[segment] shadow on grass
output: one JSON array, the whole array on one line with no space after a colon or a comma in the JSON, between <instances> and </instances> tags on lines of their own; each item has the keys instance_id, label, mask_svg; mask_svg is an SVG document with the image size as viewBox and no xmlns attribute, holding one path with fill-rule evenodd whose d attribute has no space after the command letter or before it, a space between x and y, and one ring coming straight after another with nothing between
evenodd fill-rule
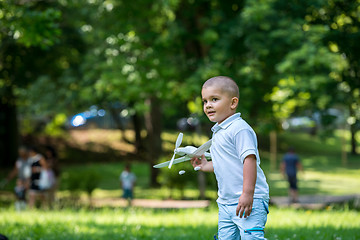
<instances>
[{"instance_id":1,"label":"shadow on grass","mask_svg":"<svg viewBox=\"0 0 360 240\"><path fill-rule=\"evenodd\" d=\"M101 162L112 162L127 161L137 159L137 156L134 154L128 153L121 151L115 150L105 144L96 144L96 148L94 143L87 143L85 149L80 148L67 145L64 149L62 153L62 160L61 158L62 163L76 163ZM102 149L96 151L91 149Z\"/></svg>"},{"instance_id":2,"label":"shadow on grass","mask_svg":"<svg viewBox=\"0 0 360 240\"><path fill-rule=\"evenodd\" d=\"M8 191L0 191L0 207L5 208L7 208L14 204L15 199L15 195L12 192Z\"/></svg>"}]
</instances>

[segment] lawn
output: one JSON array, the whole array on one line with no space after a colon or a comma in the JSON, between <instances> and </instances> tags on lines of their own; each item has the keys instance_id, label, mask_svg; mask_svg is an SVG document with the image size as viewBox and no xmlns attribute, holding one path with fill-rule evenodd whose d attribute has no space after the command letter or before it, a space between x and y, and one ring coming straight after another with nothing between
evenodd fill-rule
<instances>
[{"instance_id":1,"label":"lawn","mask_svg":"<svg viewBox=\"0 0 360 240\"><path fill-rule=\"evenodd\" d=\"M29 239L33 240L44 239L48 240L57 239L91 240L106 239L124 239L159 240L164 239L208 240L212 239L217 230L217 208L213 206L208 209L166 210L138 209L110 209L106 208L94 210L83 209L77 210L66 209L61 211L28 211L20 213L15 212L11 209L0 209L0 232L6 235L12 240ZM272 208L268 218L268 222L266 230L266 237L270 240L302 239L307 240L311 239L318 240L354 240L360 238L360 215L356 211L346 210L307 211L301 210Z\"/></svg>"},{"instance_id":2,"label":"lawn","mask_svg":"<svg viewBox=\"0 0 360 240\"><path fill-rule=\"evenodd\" d=\"M207 189L206 196L212 200L211 206L206 209L159 210L138 208L109 208L89 209L86 204L76 208L67 205L63 206L56 206L52 211L32 210L19 213L14 211L9 194L0 194L0 233L7 235L13 240L20 239L127 239L198 239L212 239L217 230L216 186L212 174L206 174L210 180ZM345 167L341 162L340 139L336 136L324 138L310 136L306 134L283 133L279 134L279 144L278 165L284 151L290 144L296 147L306 171L300 175L300 194L320 194L333 195L358 194L360 187L360 162L358 156L348 156L348 162ZM281 209L271 206L265 235L269 240L306 239L353 240L360 239L360 213L346 206L331 206L321 211L299 210L287 208ZM124 166L124 161L101 161L62 164L61 187L57 197L65 198L73 194L68 188L71 177L76 176L80 177L87 173L97 173L99 178L92 196L98 198L117 197L121 195L118 178ZM132 163L137 179L135 194L137 198L167 199L170 195L177 200L181 197L180 190L167 187L152 188L149 183L150 165L133 158ZM263 167L269 183L271 196L287 196L287 184L278 171L270 171L269 154L266 147L262 146L260 153ZM170 158L172 145L176 139L177 133L167 132L163 134L164 146ZM189 199L196 199L199 193L195 184L187 184L185 190L185 197ZM184 145L191 144L197 145L207 141L206 137L196 137L190 134L184 140ZM114 141L110 133L106 132L105 136ZM86 199L85 192L80 190L80 196ZM7 185L7 189L10 193L13 185ZM97 131L93 139L99 140ZM93 148L95 143L86 144ZM0 174L4 176L5 172L1 170ZM187 176L188 172L184 175L184 182Z\"/></svg>"}]
</instances>

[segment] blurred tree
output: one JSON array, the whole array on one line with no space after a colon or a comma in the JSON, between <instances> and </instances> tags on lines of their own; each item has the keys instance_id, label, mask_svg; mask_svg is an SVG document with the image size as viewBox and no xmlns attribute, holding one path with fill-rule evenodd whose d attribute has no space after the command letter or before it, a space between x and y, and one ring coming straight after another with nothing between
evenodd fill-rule
<instances>
[{"instance_id":1,"label":"blurred tree","mask_svg":"<svg viewBox=\"0 0 360 240\"><path fill-rule=\"evenodd\" d=\"M65 71L76 68L80 59L80 53L83 47L81 38L71 24L72 19L68 18L66 8L62 5L55 1L17 1L1 1L0 19L1 23L0 39L1 43L0 52L0 86L1 98L0 103L1 113L0 146L1 158L0 165L9 167L15 160L17 153L18 135L18 110L20 109L22 113L41 116L39 109L50 111L60 105L64 106L68 103L62 102L65 98L58 99L59 93L71 94L71 89L66 89L69 85L60 78Z\"/></svg>"},{"instance_id":2,"label":"blurred tree","mask_svg":"<svg viewBox=\"0 0 360 240\"><path fill-rule=\"evenodd\" d=\"M166 43L166 25L173 17L172 7L177 3L158 1L142 1L142 7L136 2L106 1L104 2L95 2L97 7L94 13L95 18L89 20L84 29L90 29L87 40L94 45L85 58L83 66L85 80L82 86L82 98L101 104L106 104L119 101L127 106L133 116L134 129L136 130L136 139L138 151L151 166L155 164L162 152L161 134L162 130L162 121L164 109L169 114L175 110L168 106L173 105L168 100L176 95L176 82L173 78L176 73L176 56L167 59L168 54L172 51ZM157 170L153 169L151 176L151 183L156 184ZM147 134L146 139L141 138L141 126L146 126ZM140 151L145 144L146 154Z\"/></svg>"},{"instance_id":3,"label":"blurred tree","mask_svg":"<svg viewBox=\"0 0 360 240\"><path fill-rule=\"evenodd\" d=\"M111 107L117 101L126 106L129 114L133 116L133 125L136 132L136 146L141 153L146 146L146 159L152 166L162 153L161 133L164 120L186 115L192 111L200 111L193 105L198 103L202 83L208 78L217 75L228 75L236 80L241 88L240 109L246 119L265 132L277 129L279 121L297 111L325 110L332 105L345 102L350 109L353 126L358 122L359 89L357 44L358 32L358 1L346 2L334 0L299 1L267 0L241 1L223 0L200 1L182 0L153 0L135 1L96 0L62 1L19 1L1 1L1 66L0 89L2 96L1 109L12 106L7 112L5 127L16 122L14 96L20 97L22 108L31 108L33 113L60 109L64 111L73 108L87 107L94 104ZM5 128L1 131L2 139L16 136L15 132L5 135ZM142 127L146 127L147 135L144 139L141 134ZM154 169L151 182L155 183L157 173ZM343 93L337 94L336 89L340 89Z\"/></svg>"},{"instance_id":4,"label":"blurred tree","mask_svg":"<svg viewBox=\"0 0 360 240\"><path fill-rule=\"evenodd\" d=\"M318 3L307 8L299 30L302 34L297 38L300 42L294 50L289 52L277 66L277 70L280 75L280 80L277 87L273 88L273 93L268 96L274 103L273 108L278 118L286 118L296 111L301 112L319 112L325 115L329 108L339 106L349 109L350 117L348 121L351 127L351 152L356 155L356 133L359 129L359 116L360 86L359 75L360 77L358 42L360 38L359 28L360 20L359 2L355 1L343 2L345 1L316 1ZM331 123L323 121L323 125Z\"/></svg>"},{"instance_id":5,"label":"blurred tree","mask_svg":"<svg viewBox=\"0 0 360 240\"><path fill-rule=\"evenodd\" d=\"M16 89L24 86L35 79L41 72L46 71L42 63L44 63L44 54L50 47L56 43L60 32L57 22L61 15L59 11L46 1L0 1L0 19L1 23L0 36L0 91L1 95L0 104L0 166L11 166L15 160L17 155L18 135Z\"/></svg>"},{"instance_id":6,"label":"blurred tree","mask_svg":"<svg viewBox=\"0 0 360 240\"><path fill-rule=\"evenodd\" d=\"M358 43L360 42L360 1L354 1L328 0L316 13L316 14L310 23L325 25L328 29L323 38L324 45L327 46L330 51L339 55L346 63L345 67L341 69L340 74L335 74L337 86L336 88L341 94L334 95L340 104L344 104L349 110L349 115L348 124L350 125L351 137L351 154L357 154L357 144L356 135L360 128L360 47Z\"/></svg>"}]
</instances>

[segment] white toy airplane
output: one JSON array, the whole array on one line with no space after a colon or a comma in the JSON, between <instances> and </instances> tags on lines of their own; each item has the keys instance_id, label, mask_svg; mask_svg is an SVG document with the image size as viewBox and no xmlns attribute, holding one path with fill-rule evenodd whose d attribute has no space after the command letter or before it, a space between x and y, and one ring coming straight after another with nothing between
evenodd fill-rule
<instances>
[{"instance_id":1,"label":"white toy airplane","mask_svg":"<svg viewBox=\"0 0 360 240\"><path fill-rule=\"evenodd\" d=\"M183 136L183 133L180 133L176 141L174 153L171 160L166 162L161 163L153 166L155 168L160 168L168 166L169 170L172 166L172 165L190 160L194 157L200 157L204 154L206 158L210 159L211 157L210 153L206 151L210 148L212 141L211 139L207 142L202 145L198 148L197 148L193 146L188 146L180 148ZM175 155L179 155L183 157L175 159Z\"/></svg>"}]
</instances>

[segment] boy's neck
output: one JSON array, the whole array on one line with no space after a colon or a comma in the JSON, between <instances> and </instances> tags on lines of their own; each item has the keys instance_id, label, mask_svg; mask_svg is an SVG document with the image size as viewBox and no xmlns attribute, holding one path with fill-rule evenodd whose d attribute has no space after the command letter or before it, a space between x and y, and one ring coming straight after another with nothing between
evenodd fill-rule
<instances>
[{"instance_id":1,"label":"boy's neck","mask_svg":"<svg viewBox=\"0 0 360 240\"><path fill-rule=\"evenodd\" d=\"M219 124L223 123L224 122L230 117L237 113L235 110L234 112L227 117L221 122L216 122Z\"/></svg>"}]
</instances>

